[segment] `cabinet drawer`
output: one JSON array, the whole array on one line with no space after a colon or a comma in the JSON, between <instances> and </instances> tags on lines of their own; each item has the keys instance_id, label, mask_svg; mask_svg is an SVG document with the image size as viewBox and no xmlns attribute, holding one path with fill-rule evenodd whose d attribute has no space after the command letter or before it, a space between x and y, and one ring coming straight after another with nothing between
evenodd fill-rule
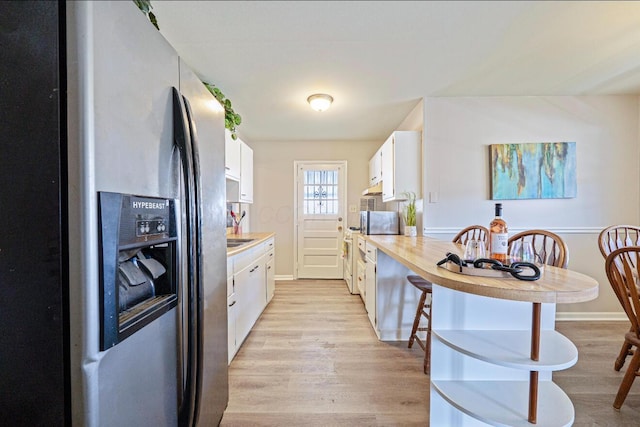
<instances>
[{"instance_id":1,"label":"cabinet drawer","mask_svg":"<svg viewBox=\"0 0 640 427\"><path fill-rule=\"evenodd\" d=\"M247 250L238 254L233 257L233 271L235 275L251 264L256 262L257 259L261 257L262 251L262 247L263 246L259 245L255 247Z\"/></svg>"},{"instance_id":2,"label":"cabinet drawer","mask_svg":"<svg viewBox=\"0 0 640 427\"><path fill-rule=\"evenodd\" d=\"M366 253L366 241L363 239L359 237L358 237L357 241L357 245L359 249L360 250L364 253Z\"/></svg>"},{"instance_id":3,"label":"cabinet drawer","mask_svg":"<svg viewBox=\"0 0 640 427\"><path fill-rule=\"evenodd\" d=\"M267 263L275 257L275 246L273 240L274 239L269 239L264 245L264 252L267 257Z\"/></svg>"},{"instance_id":4,"label":"cabinet drawer","mask_svg":"<svg viewBox=\"0 0 640 427\"><path fill-rule=\"evenodd\" d=\"M367 258L374 263L376 263L377 259L377 248L370 243L366 242L366 248L365 253Z\"/></svg>"}]
</instances>

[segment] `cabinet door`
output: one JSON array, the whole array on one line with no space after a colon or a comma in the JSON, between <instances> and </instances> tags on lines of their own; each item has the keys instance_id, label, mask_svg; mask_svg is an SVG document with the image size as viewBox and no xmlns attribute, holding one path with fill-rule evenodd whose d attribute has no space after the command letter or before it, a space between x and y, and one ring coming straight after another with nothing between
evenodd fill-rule
<instances>
[{"instance_id":1,"label":"cabinet door","mask_svg":"<svg viewBox=\"0 0 640 427\"><path fill-rule=\"evenodd\" d=\"M369 161L369 185L371 186L375 185L379 183L381 179L381 148L375 154Z\"/></svg>"},{"instance_id":2,"label":"cabinet door","mask_svg":"<svg viewBox=\"0 0 640 427\"><path fill-rule=\"evenodd\" d=\"M226 177L237 181L240 179L241 169L241 154L240 141L232 139L230 131L225 129L225 173Z\"/></svg>"},{"instance_id":3,"label":"cabinet door","mask_svg":"<svg viewBox=\"0 0 640 427\"><path fill-rule=\"evenodd\" d=\"M275 252L274 239L269 239L265 244L266 251L265 255L266 293L266 303L268 304L274 296L275 290L275 266L274 262L275 256Z\"/></svg>"},{"instance_id":4,"label":"cabinet door","mask_svg":"<svg viewBox=\"0 0 640 427\"><path fill-rule=\"evenodd\" d=\"M253 150L245 143L242 140L240 146L241 159L240 166L241 164L240 183L240 202L249 203L253 203Z\"/></svg>"},{"instance_id":5,"label":"cabinet door","mask_svg":"<svg viewBox=\"0 0 640 427\"><path fill-rule=\"evenodd\" d=\"M365 268L365 306L370 321L375 330L376 324L376 263L367 258Z\"/></svg>"},{"instance_id":6,"label":"cabinet door","mask_svg":"<svg viewBox=\"0 0 640 427\"><path fill-rule=\"evenodd\" d=\"M237 309L236 305L237 303L235 293L228 296L227 306L228 304L228 361L229 365L237 351L236 342L236 317Z\"/></svg>"},{"instance_id":7,"label":"cabinet door","mask_svg":"<svg viewBox=\"0 0 640 427\"><path fill-rule=\"evenodd\" d=\"M267 303L270 302L274 295L275 291L275 280L274 263L273 258L266 263L266 283Z\"/></svg>"},{"instance_id":8,"label":"cabinet door","mask_svg":"<svg viewBox=\"0 0 640 427\"><path fill-rule=\"evenodd\" d=\"M381 158L382 162L382 169L381 173L382 179L382 201L392 200L395 196L395 189L394 158L395 153L394 146L395 142L393 137L391 135L383 145Z\"/></svg>"},{"instance_id":9,"label":"cabinet door","mask_svg":"<svg viewBox=\"0 0 640 427\"><path fill-rule=\"evenodd\" d=\"M264 287L265 280L264 275L264 265L259 264L262 258L260 258L243 269L235 275L235 285L234 285L237 302L236 321L236 346L239 347L249 333L255 322L264 308L266 301L266 291Z\"/></svg>"},{"instance_id":10,"label":"cabinet door","mask_svg":"<svg viewBox=\"0 0 640 427\"><path fill-rule=\"evenodd\" d=\"M360 259L356 264L356 275L353 280L355 280L357 288L361 298L365 304L366 309L366 288L365 283L366 265L364 261Z\"/></svg>"}]
</instances>

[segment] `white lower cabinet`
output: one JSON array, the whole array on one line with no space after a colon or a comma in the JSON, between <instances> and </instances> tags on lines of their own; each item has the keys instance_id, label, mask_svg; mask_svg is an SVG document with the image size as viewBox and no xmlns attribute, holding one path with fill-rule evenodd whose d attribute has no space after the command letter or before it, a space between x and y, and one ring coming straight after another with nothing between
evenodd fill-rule
<instances>
[{"instance_id":1,"label":"white lower cabinet","mask_svg":"<svg viewBox=\"0 0 640 427\"><path fill-rule=\"evenodd\" d=\"M228 361L231 362L268 303L273 296L275 287L274 262L274 239L270 238L265 242L229 258L227 266L229 272L233 274L228 279Z\"/></svg>"},{"instance_id":2,"label":"white lower cabinet","mask_svg":"<svg viewBox=\"0 0 640 427\"><path fill-rule=\"evenodd\" d=\"M238 304L236 322L236 345L239 347L251 330L254 324L262 312L266 305L266 288L263 258L261 255L259 257L234 275L235 288L235 292Z\"/></svg>"},{"instance_id":3,"label":"white lower cabinet","mask_svg":"<svg viewBox=\"0 0 640 427\"><path fill-rule=\"evenodd\" d=\"M377 330L376 325L377 316L376 315L376 258L377 248L371 245L367 241L366 248L365 282L365 306L370 321L375 330Z\"/></svg>"},{"instance_id":4,"label":"white lower cabinet","mask_svg":"<svg viewBox=\"0 0 640 427\"><path fill-rule=\"evenodd\" d=\"M275 246L274 239L272 238L265 243L265 254L266 294L266 298L268 304L273 297L275 292Z\"/></svg>"},{"instance_id":5,"label":"white lower cabinet","mask_svg":"<svg viewBox=\"0 0 640 427\"><path fill-rule=\"evenodd\" d=\"M407 341L410 335L417 305L420 297L420 292L406 280L407 275L415 274L403 265L376 248L367 241L365 250L366 256L364 279L365 297L363 298L371 323L378 338L383 341ZM357 274L359 281L361 273Z\"/></svg>"}]
</instances>

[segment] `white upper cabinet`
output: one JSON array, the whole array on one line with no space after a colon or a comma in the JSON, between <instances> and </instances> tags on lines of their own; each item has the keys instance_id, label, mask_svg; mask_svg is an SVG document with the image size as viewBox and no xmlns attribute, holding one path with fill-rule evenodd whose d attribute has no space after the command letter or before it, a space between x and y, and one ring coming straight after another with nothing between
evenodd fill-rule
<instances>
[{"instance_id":1,"label":"white upper cabinet","mask_svg":"<svg viewBox=\"0 0 640 427\"><path fill-rule=\"evenodd\" d=\"M237 139L241 142L240 147L241 161L240 186L240 193L239 202L248 203L253 203L253 150L245 143L239 139Z\"/></svg>"},{"instance_id":2,"label":"white upper cabinet","mask_svg":"<svg viewBox=\"0 0 640 427\"><path fill-rule=\"evenodd\" d=\"M238 181L240 180L241 168L241 144L240 140L233 140L229 130L225 128L225 173L227 178Z\"/></svg>"},{"instance_id":3,"label":"white upper cabinet","mask_svg":"<svg viewBox=\"0 0 640 427\"><path fill-rule=\"evenodd\" d=\"M227 202L253 203L253 150L243 141L239 138L232 140L230 133L226 130L226 153L225 155Z\"/></svg>"},{"instance_id":4,"label":"white upper cabinet","mask_svg":"<svg viewBox=\"0 0 640 427\"><path fill-rule=\"evenodd\" d=\"M407 199L401 194L404 192L415 192L418 198L422 198L421 193L421 132L417 131L394 131L381 148L381 158L382 198L383 202L387 202Z\"/></svg>"},{"instance_id":5,"label":"white upper cabinet","mask_svg":"<svg viewBox=\"0 0 640 427\"><path fill-rule=\"evenodd\" d=\"M381 148L375 154L369 161L369 186L373 186L379 183L381 179L381 172L382 168L381 159Z\"/></svg>"}]
</instances>

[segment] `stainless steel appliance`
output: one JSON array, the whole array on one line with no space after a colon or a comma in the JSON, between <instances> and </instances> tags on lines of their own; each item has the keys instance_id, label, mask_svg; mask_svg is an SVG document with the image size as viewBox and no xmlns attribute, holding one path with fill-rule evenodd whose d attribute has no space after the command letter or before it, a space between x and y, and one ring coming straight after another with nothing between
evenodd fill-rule
<instances>
[{"instance_id":1,"label":"stainless steel appliance","mask_svg":"<svg viewBox=\"0 0 640 427\"><path fill-rule=\"evenodd\" d=\"M9 379L0 389L0 412L6 425L167 426L218 425L228 400L226 278L225 218L224 113L211 110L214 98L133 2L32 2L0 2L2 98L0 111L4 141L0 158L1 195L0 256L0 344L4 350L0 359L0 378Z\"/></svg>"},{"instance_id":2,"label":"stainless steel appliance","mask_svg":"<svg viewBox=\"0 0 640 427\"><path fill-rule=\"evenodd\" d=\"M344 279L351 294L359 294L359 290L357 284L357 276L355 281L354 277L357 273L357 261L359 257L354 251L358 252L357 245L354 241L360 233L359 230L355 230L348 228L350 229L345 230L343 243L344 261Z\"/></svg>"},{"instance_id":3,"label":"stainless steel appliance","mask_svg":"<svg viewBox=\"0 0 640 427\"><path fill-rule=\"evenodd\" d=\"M399 235L399 216L397 212L391 211L360 211L360 226L362 234L369 235L384 234Z\"/></svg>"}]
</instances>

